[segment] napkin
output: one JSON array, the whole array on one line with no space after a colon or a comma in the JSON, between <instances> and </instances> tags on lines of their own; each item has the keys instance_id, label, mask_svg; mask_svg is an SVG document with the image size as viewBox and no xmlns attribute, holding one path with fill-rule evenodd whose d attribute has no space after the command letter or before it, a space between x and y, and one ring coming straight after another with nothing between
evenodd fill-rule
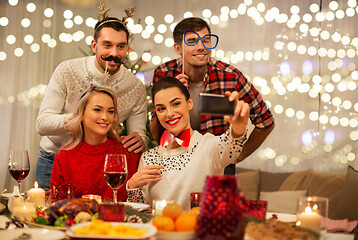
<instances>
[{"instance_id":1,"label":"napkin","mask_svg":"<svg viewBox=\"0 0 358 240\"><path fill-rule=\"evenodd\" d=\"M328 219L322 218L321 224L323 228L325 220L327 224L327 232L340 232L349 233L353 231L356 227L358 223L358 221L348 221L348 219L336 220L331 219L327 218Z\"/></svg>"}]
</instances>

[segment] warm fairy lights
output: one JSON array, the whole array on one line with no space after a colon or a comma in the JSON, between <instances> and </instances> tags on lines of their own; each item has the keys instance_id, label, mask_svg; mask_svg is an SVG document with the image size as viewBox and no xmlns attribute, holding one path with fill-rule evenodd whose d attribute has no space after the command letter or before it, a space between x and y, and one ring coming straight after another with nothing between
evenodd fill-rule
<instances>
[{"instance_id":1,"label":"warm fairy lights","mask_svg":"<svg viewBox=\"0 0 358 240\"><path fill-rule=\"evenodd\" d=\"M276 40L269 46L254 47L250 50L234 52L234 48L229 51L218 48L212 51L213 57L234 65L241 63L253 62L258 65L278 60L276 69L269 74L249 73L244 73L263 95L271 109L277 118L285 118L294 121L309 121L317 123L319 128L303 130L301 153L315 153L318 147L331 154L333 161L344 164L357 158L353 152L357 147L358 134L358 102L346 99L340 93L357 91L358 75L357 61L358 49L358 36L353 36L339 28L333 28L332 23L355 17L358 12L357 0L340 1L330 1L321 12L318 3L312 3L308 8L302 9L296 5L291 6L288 12L282 12L279 6L273 8L258 1L246 0L235 8L223 6L219 9L200 9L201 16L216 28L226 26L231 19L246 17L255 23L258 27L265 24L277 24L282 26L282 32L276 36ZM83 41L89 46L93 38L92 30L97 20L90 16L81 16L72 10L68 10L58 13L53 8L38 9L35 3L28 2L25 6L27 12L25 17L19 20L19 27L28 28L34 27L35 21L34 12L42 11L46 19L41 23L45 29L42 36L34 36L27 32L24 36L16 35L16 31L8 31L8 35L4 37L6 43L0 51L0 61L6 61L9 56L14 55L20 58L28 51L40 52L42 48L54 48L59 45ZM194 15L188 11L177 17L169 13L160 20L149 14L140 21L129 18L127 26L138 42L142 39L151 41L152 48L161 45L168 47L170 53L174 44L171 33L176 23L184 17L189 17ZM294 93L308 96L312 99L319 99L321 109L313 108L309 111L304 111L304 106L287 106L284 102L272 103L270 96L278 95L284 97ZM298 165L302 156L295 153L279 153L270 148L258 150L259 157L263 160L274 159L276 166L280 167L287 162L292 165ZM20 101L27 105L33 100L41 100L47 85L40 84L15 96L11 96L6 99L0 98L0 103ZM138 61L140 58L153 68L170 59L167 55L152 54L149 50L142 53L136 52L134 48L128 56L131 61ZM329 129L338 127L348 129L349 135L343 144L335 146L337 139L337 132ZM53 31L48 31L54 24L54 15L58 16L56 21L63 21L64 31L56 36ZM0 28L8 27L10 16L0 16ZM19 7L19 0L8 0L8 4L14 7ZM324 146L317 146L317 136L323 137ZM14 50L7 50L6 44L16 46ZM307 56L304 61L294 59L298 57ZM320 67L315 61L309 59L320 59ZM326 70L321 74L316 70L320 68ZM321 40L332 45L320 44ZM139 77L144 81L144 74ZM78 27L82 30L73 30Z\"/></svg>"}]
</instances>

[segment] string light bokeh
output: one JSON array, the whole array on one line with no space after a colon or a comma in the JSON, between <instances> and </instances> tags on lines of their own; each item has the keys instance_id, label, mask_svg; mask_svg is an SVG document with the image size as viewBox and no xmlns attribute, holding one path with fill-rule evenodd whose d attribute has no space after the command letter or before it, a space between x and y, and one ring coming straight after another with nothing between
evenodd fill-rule
<instances>
[{"instance_id":1,"label":"string light bokeh","mask_svg":"<svg viewBox=\"0 0 358 240\"><path fill-rule=\"evenodd\" d=\"M247 0L216 3L212 8L202 3L194 8L182 7L185 11L161 13L145 9L146 5L138 3L136 15L128 20L128 28L133 35L132 51L127 55L130 61L144 60L145 64L141 72L133 71L145 84L150 83L153 69L162 63L177 57L172 49L174 44L172 32L177 22L186 17L199 16L208 21L212 27L212 31L220 36L219 46L212 52L212 56L237 67L261 93L276 119L277 127L264 144L253 156L260 161L248 163L258 166L266 166L270 170L277 168L288 170L312 167L312 162L319 158L321 162L313 167L319 170L345 169L347 164L356 164L358 151L358 96L357 92L358 74L357 64L358 46L358 35L354 26L357 21L358 8L356 0L340 1L322 1L323 5L318 1L295 1L288 3L277 1L262 1ZM21 13L20 21L13 22L13 15L4 13L0 17L0 29L12 29L23 28L21 32L8 30L0 49L0 64L6 64L13 58L21 58L28 54L40 54L45 49L68 49L68 56L64 52L65 59L71 58L71 51L79 46L83 49L87 49L93 38L93 28L97 21L95 4L89 12L73 5L67 5L72 1L67 0L61 3L61 8L44 5L38 6L37 1L21 3L17 0L9 0L6 4L10 5L12 10ZM48 83L44 81L14 95L7 96L4 92L0 97L0 105L21 102L26 106L35 105L37 110ZM256 30L266 29L267 39L258 40L245 38L246 33L242 31L243 38L230 39L231 31L239 32L243 21L250 23ZM123 15L123 6L116 7L114 2L110 14ZM35 28L44 28L40 35L34 35L30 32ZM232 44L234 41L243 41L238 44ZM153 5L158 5L159 1L154 1ZM249 44L254 41L259 44Z\"/></svg>"}]
</instances>

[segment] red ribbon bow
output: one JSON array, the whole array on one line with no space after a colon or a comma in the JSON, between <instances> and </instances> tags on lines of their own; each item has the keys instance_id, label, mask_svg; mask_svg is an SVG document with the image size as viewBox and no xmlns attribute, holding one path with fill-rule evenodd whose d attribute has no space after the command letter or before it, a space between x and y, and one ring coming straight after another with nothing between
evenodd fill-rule
<instances>
[{"instance_id":1,"label":"red ribbon bow","mask_svg":"<svg viewBox=\"0 0 358 240\"><path fill-rule=\"evenodd\" d=\"M180 145L184 147L188 147L190 142L191 135L190 134L190 127L182 132L176 137L167 130L165 130L161 137L160 142L160 146L164 147L175 141Z\"/></svg>"}]
</instances>

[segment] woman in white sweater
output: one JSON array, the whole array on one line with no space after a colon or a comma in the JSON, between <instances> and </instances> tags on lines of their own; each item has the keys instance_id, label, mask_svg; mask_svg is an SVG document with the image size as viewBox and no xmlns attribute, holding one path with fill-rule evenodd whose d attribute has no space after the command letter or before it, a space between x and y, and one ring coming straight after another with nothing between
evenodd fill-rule
<instances>
[{"instance_id":1,"label":"woman in white sweater","mask_svg":"<svg viewBox=\"0 0 358 240\"><path fill-rule=\"evenodd\" d=\"M236 102L235 111L233 116L226 116L223 118L231 124L230 128L226 132L220 136L215 136L209 133L203 135L198 132L191 129L189 111L193 108L193 103L187 88L177 79L173 77L163 77L153 85L152 92L152 97L158 119L161 125L174 136L177 137L185 130L190 133L190 144L186 147L180 145L180 140L174 141L165 146L159 146L149 150L142 155L139 165L138 172L128 181L127 186L128 201L152 204L153 200L160 199L173 200L180 204L187 211L190 207L190 192L202 192L205 181L207 175L222 174L224 168L238 157L246 140L246 128L249 112L249 104L238 100L238 92L225 92L229 99Z\"/></svg>"}]
</instances>

